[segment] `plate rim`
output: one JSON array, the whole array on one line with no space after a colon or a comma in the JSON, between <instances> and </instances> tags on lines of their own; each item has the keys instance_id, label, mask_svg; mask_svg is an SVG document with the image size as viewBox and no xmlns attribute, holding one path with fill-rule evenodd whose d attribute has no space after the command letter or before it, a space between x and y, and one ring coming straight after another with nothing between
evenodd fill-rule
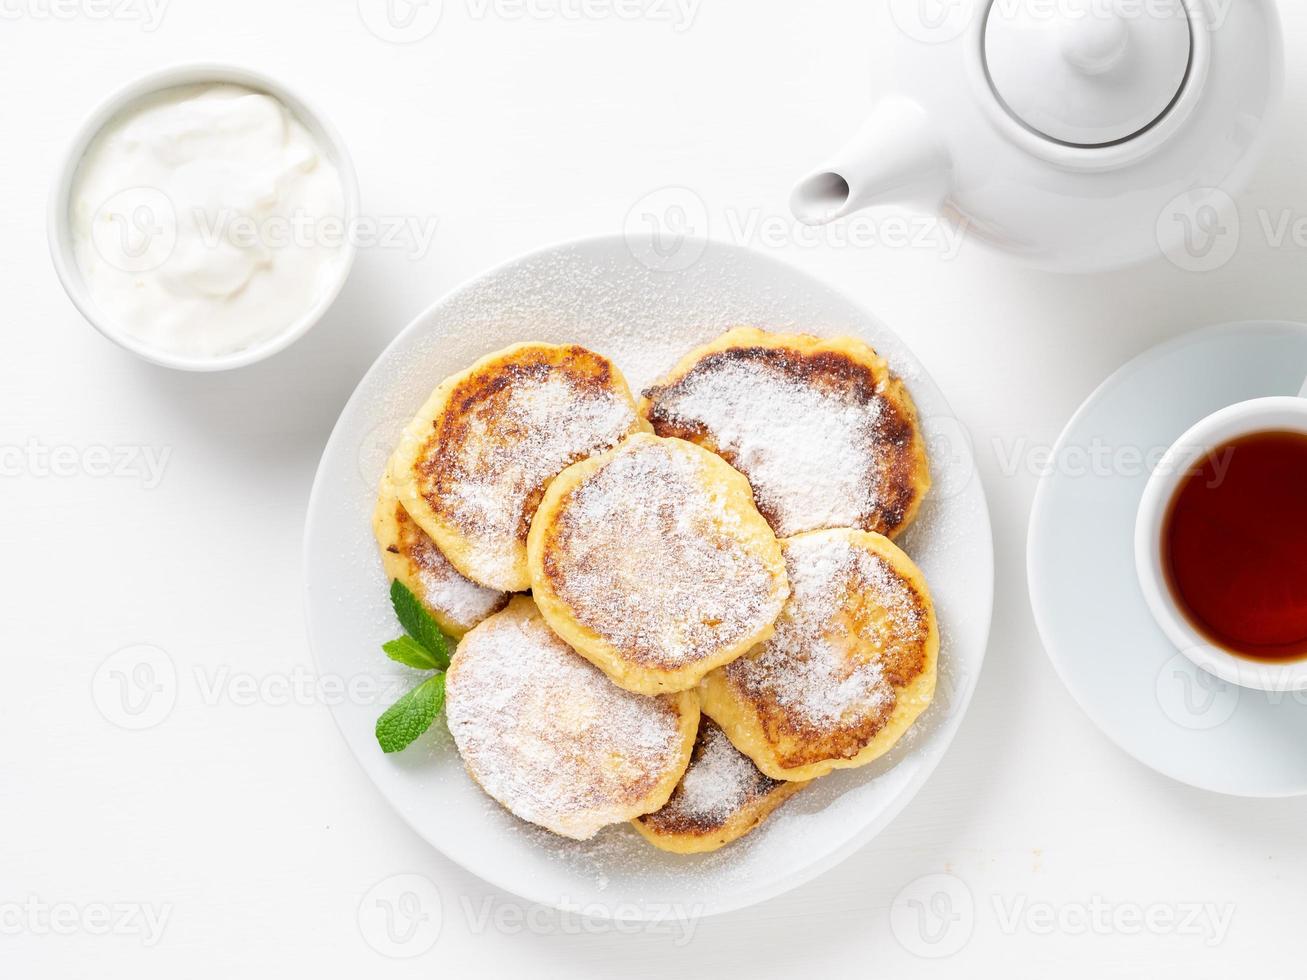
<instances>
[{"instance_id":1,"label":"plate rim","mask_svg":"<svg viewBox=\"0 0 1307 980\"><path fill-rule=\"evenodd\" d=\"M985 593L982 617L977 620L979 638L976 665L959 694L958 706L941 730L942 742L937 750L923 756L917 772L872 821L839 847L802 868L767 885L740 891L728 900L707 902L693 913L698 920L755 906L810 882L854 855L883 831L919 793L950 749L970 708L987 658L992 628L996 572L992 518L984 481L975 462L974 446L966 445L979 506L978 522L985 548ZM301 547L302 606L309 649L316 670L323 670L311 613L310 549L320 497L327 491L323 464L342 430L343 421L360 397L363 388L396 346L413 334L443 306L513 268L568 249L608 246L631 250L629 234L603 233L563 240L519 253L455 284L412 317L371 362L340 409L320 454L307 502ZM352 759L382 799L418 839L465 872L505 893L542 906L575 913L579 909L530 893L522 886L472 868L425 834L393 800L355 750L336 710L328 712ZM739 254L808 279L883 328L908 353L937 392L947 416L961 423L944 393L913 349L862 302L810 271L754 249L708 236L703 239L706 248ZM585 910L585 914L609 920L621 918L612 906Z\"/></svg>"},{"instance_id":2,"label":"plate rim","mask_svg":"<svg viewBox=\"0 0 1307 980\"><path fill-rule=\"evenodd\" d=\"M1076 705L1107 739L1139 764L1182 785L1228 797L1244 799L1289 799L1307 796L1307 784L1300 790L1272 793L1240 791L1181 776L1145 759L1121 739L1089 706L1068 677L1061 660L1049 638L1052 630L1041 610L1045 597L1043 578L1034 573L1037 530L1047 522L1046 511L1056 473L1042 475L1037 484L1027 525L1026 562L1028 600L1041 645L1059 680ZM1062 428L1052 447L1054 459L1064 447L1071 431L1100 399L1122 383L1130 373L1165 357L1173 352L1208 338L1246 331L1270 332L1286 327L1307 337L1307 322L1276 319L1251 319L1223 322L1196 327L1144 349L1116 368L1083 399Z\"/></svg>"}]
</instances>

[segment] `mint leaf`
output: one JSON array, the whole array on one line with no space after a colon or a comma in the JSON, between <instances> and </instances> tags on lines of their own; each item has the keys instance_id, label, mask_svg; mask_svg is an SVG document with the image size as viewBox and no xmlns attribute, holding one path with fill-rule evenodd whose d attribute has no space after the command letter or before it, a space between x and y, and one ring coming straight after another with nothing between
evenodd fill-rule
<instances>
[{"instance_id":1,"label":"mint leaf","mask_svg":"<svg viewBox=\"0 0 1307 980\"><path fill-rule=\"evenodd\" d=\"M419 643L410 636L404 635L383 645L384 652L394 661L420 670L436 670L443 669L441 664Z\"/></svg>"},{"instance_id":2,"label":"mint leaf","mask_svg":"<svg viewBox=\"0 0 1307 980\"><path fill-rule=\"evenodd\" d=\"M437 669L445 669L449 666L452 643L414 593L398 580L394 580L391 585L390 594L393 607L399 621L409 636L430 653Z\"/></svg>"},{"instance_id":3,"label":"mint leaf","mask_svg":"<svg viewBox=\"0 0 1307 980\"><path fill-rule=\"evenodd\" d=\"M376 739L385 753L398 752L406 748L427 731L444 706L445 694L445 675L441 673L433 676L400 698L378 719L375 729Z\"/></svg>"}]
</instances>

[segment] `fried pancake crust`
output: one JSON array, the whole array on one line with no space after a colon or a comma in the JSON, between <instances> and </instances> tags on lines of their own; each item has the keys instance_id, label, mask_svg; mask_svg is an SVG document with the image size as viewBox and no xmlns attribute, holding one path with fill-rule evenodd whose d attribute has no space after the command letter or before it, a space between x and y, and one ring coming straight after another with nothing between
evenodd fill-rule
<instances>
[{"instance_id":1,"label":"fried pancake crust","mask_svg":"<svg viewBox=\"0 0 1307 980\"><path fill-rule=\"evenodd\" d=\"M760 510L780 537L828 527L854 527L895 537L913 520L930 485L926 448L909 390L872 348L856 338L776 334L741 326L690 352L657 384L645 391L638 407L658 435L686 439L717 453L749 478Z\"/></svg>"},{"instance_id":2,"label":"fried pancake crust","mask_svg":"<svg viewBox=\"0 0 1307 980\"><path fill-rule=\"evenodd\" d=\"M808 783L773 780L758 770L749 759L738 751L715 723L703 717L689 767L668 801L662 808L632 821L637 831L656 847L674 853L702 853L716 850L750 833L784 802Z\"/></svg>"},{"instance_id":3,"label":"fried pancake crust","mask_svg":"<svg viewBox=\"0 0 1307 980\"><path fill-rule=\"evenodd\" d=\"M935 690L939 636L933 605L922 573L900 549L883 536L848 528L805 533L782 541L792 593L776 625L775 635L748 655L708 675L699 688L703 712L720 725L735 746L773 779L808 780L838 769L867 765L890 749L928 706Z\"/></svg>"},{"instance_id":4,"label":"fried pancake crust","mask_svg":"<svg viewBox=\"0 0 1307 980\"><path fill-rule=\"evenodd\" d=\"M409 516L400 503L389 475L384 475L382 479L373 519L373 526L387 579L399 581L412 591L432 614L443 631L457 639L485 618L503 608L509 601L509 594L488 589L464 577L452 566L432 540Z\"/></svg>"},{"instance_id":5,"label":"fried pancake crust","mask_svg":"<svg viewBox=\"0 0 1307 980\"><path fill-rule=\"evenodd\" d=\"M521 343L487 356L441 383L405 430L388 469L405 510L465 577L493 589L510 592L529 588L525 542L532 517L548 482L572 463L615 446L624 436L648 427L635 415L633 397L620 371L604 357L580 346Z\"/></svg>"}]
</instances>

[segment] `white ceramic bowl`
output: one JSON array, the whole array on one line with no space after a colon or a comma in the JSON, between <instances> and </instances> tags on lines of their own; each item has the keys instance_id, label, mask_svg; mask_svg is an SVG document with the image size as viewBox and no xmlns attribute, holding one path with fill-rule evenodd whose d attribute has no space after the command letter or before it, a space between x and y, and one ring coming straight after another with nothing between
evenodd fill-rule
<instances>
[{"instance_id":1,"label":"white ceramic bowl","mask_svg":"<svg viewBox=\"0 0 1307 980\"><path fill-rule=\"evenodd\" d=\"M75 306L98 331L113 342L152 363L181 370L218 371L249 365L279 352L304 335L320 320L342 290L357 251L352 236L346 236L333 282L315 304L277 334L263 342L237 352L210 357L176 354L147 344L129 334L98 308L85 282L75 256L69 218L69 197L78 167L91 141L116 114L149 93L177 86L208 83L231 83L269 94L285 104L327 154L339 173L345 204L343 223L348 230L358 218L359 202L358 179L345 144L335 129L297 93L273 78L252 69L223 64L203 63L180 65L153 72L117 90L97 106L79 126L64 155L50 195L47 220L49 244L57 275Z\"/></svg>"},{"instance_id":2,"label":"white ceramic bowl","mask_svg":"<svg viewBox=\"0 0 1307 980\"><path fill-rule=\"evenodd\" d=\"M1140 503L1135 528L1135 562L1140 585L1152 615L1171 642L1196 665L1223 680L1239 686L1269 692L1307 691L1307 658L1296 661L1263 662L1240 657L1217 646L1194 627L1174 599L1165 576L1162 555L1162 532L1170 501L1187 475L1207 454L1234 439L1260 431L1292 431L1307 434L1307 397L1280 396L1254 399L1231 405L1202 419L1183 434L1166 452L1148 480Z\"/></svg>"}]
</instances>

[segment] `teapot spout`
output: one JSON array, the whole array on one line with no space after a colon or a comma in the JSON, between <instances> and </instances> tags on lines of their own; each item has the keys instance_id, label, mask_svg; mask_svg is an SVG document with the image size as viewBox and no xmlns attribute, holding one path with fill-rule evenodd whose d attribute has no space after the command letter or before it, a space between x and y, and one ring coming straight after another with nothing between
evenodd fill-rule
<instances>
[{"instance_id":1,"label":"teapot spout","mask_svg":"<svg viewBox=\"0 0 1307 980\"><path fill-rule=\"evenodd\" d=\"M798 182L790 199L791 211L800 222L811 225L825 224L872 205L892 203L904 204L935 211L946 197L949 168L949 155L935 135L926 113L918 104L898 95L882 99L851 141L827 165Z\"/></svg>"}]
</instances>

